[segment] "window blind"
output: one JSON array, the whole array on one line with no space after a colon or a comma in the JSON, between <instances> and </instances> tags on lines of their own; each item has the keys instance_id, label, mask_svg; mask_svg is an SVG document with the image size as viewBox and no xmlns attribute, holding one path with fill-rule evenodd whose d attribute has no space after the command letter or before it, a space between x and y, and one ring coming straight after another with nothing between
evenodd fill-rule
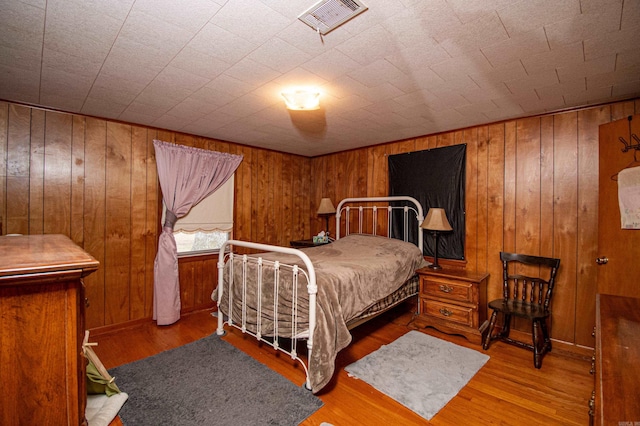
<instances>
[{"instance_id":1,"label":"window blind","mask_svg":"<svg viewBox=\"0 0 640 426\"><path fill-rule=\"evenodd\" d=\"M212 232L216 231L229 232L233 229L234 182L234 175L230 179L215 192L192 208L187 215L177 220L174 228L174 232L183 232L187 233L202 232ZM163 212L162 223L164 223L166 207L163 206Z\"/></svg>"}]
</instances>

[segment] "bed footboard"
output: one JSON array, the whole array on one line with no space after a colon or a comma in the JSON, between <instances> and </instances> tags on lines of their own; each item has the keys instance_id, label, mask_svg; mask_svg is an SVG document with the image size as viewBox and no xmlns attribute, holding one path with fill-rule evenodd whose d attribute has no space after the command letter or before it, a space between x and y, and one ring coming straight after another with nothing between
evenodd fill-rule
<instances>
[{"instance_id":1,"label":"bed footboard","mask_svg":"<svg viewBox=\"0 0 640 426\"><path fill-rule=\"evenodd\" d=\"M225 297L229 311L226 320L222 312L218 311L218 326L216 332L219 336L225 334L224 325L233 326L278 350L287 354L303 366L306 376L305 387L311 391L311 385L308 365L298 356L297 343L301 335L307 339L307 358L310 359L313 347L313 333L316 322L316 300L317 288L315 271L312 262L304 252L292 248L235 240L229 240L223 244L219 252L218 273L217 304L220 308ZM290 309L292 327L290 335L283 336L276 332L271 336L265 336L263 332L262 315L262 295L264 290L273 294L273 301L266 308L272 310L275 321L273 329L278 330L278 318L280 314L279 290L281 279L290 281L294 292ZM252 265L257 272L255 279L258 283L257 324L250 328L247 324L247 265ZM273 252L297 256L304 264L306 268L264 259L259 255L238 255L233 252L233 247L242 247L263 252ZM308 330L297 330L299 311L297 292L298 279L302 275L306 278L308 297ZM234 288L243 295L240 301L242 313L239 318L233 314L234 298ZM241 283L234 282L236 275L232 269L240 265L243 269ZM266 280L263 274L272 274L270 282L271 289L262 288ZM283 337L290 341L288 347L282 347L279 340ZM228 275L225 282L225 263L229 263L227 270Z\"/></svg>"}]
</instances>

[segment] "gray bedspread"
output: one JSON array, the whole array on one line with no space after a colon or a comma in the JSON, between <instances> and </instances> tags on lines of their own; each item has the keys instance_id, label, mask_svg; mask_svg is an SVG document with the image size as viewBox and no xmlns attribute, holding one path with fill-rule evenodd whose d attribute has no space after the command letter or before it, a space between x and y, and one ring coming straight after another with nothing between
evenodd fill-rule
<instances>
[{"instance_id":1,"label":"gray bedspread","mask_svg":"<svg viewBox=\"0 0 640 426\"><path fill-rule=\"evenodd\" d=\"M313 263L317 278L316 325L313 335L313 345L308 367L313 393L317 392L329 382L334 372L336 354L351 342L351 335L346 324L376 302L394 291L415 274L415 270L425 265L422 254L415 245L394 239L370 235L352 234L330 244L303 249ZM277 332L274 332L273 285L273 273L269 271L270 266L263 266L262 317L260 326L261 334L292 337L291 311L292 301L291 274L282 272L280 279ZM241 322L242 310L239 300L247 297L246 325L252 332L256 333L257 291L255 285L249 285L244 297L240 286L242 270L240 256L236 256L234 271L233 312L234 322ZM298 284L298 296L299 315L297 323L298 332L308 329L308 296L306 279L301 275ZM297 256L272 253L259 254L264 260L278 260L282 263L304 265ZM247 267L247 281L256 281L255 265ZM219 308L226 316L228 313L228 294L223 299ZM225 272L225 292L228 292L227 276Z\"/></svg>"}]
</instances>

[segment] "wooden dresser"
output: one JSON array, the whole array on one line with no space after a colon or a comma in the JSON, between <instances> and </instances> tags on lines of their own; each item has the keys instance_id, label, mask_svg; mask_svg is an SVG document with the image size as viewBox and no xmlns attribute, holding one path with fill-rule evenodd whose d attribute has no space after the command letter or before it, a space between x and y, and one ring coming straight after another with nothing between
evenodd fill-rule
<instances>
[{"instance_id":1,"label":"wooden dresser","mask_svg":"<svg viewBox=\"0 0 640 426\"><path fill-rule=\"evenodd\" d=\"M477 273L454 269L442 269L436 270L426 267L416 271L420 278L419 302L420 306L420 314L413 319L412 326L416 327L431 326L443 332L462 335L472 342L481 344L483 333L487 326L486 317L487 293L487 273Z\"/></svg>"},{"instance_id":2,"label":"wooden dresser","mask_svg":"<svg viewBox=\"0 0 640 426\"><path fill-rule=\"evenodd\" d=\"M640 299L635 298L602 294L598 294L596 299L595 358L595 402L593 422L597 425L630 425L635 426L640 424Z\"/></svg>"},{"instance_id":3,"label":"wooden dresser","mask_svg":"<svg viewBox=\"0 0 640 426\"><path fill-rule=\"evenodd\" d=\"M0 236L0 381L3 395L0 399L0 424L5 425L71 425L86 424L84 415L86 406L85 361L82 351L82 340L84 336L84 309L85 305L83 277L98 269L98 262L64 235L33 235L29 236Z\"/></svg>"}]
</instances>

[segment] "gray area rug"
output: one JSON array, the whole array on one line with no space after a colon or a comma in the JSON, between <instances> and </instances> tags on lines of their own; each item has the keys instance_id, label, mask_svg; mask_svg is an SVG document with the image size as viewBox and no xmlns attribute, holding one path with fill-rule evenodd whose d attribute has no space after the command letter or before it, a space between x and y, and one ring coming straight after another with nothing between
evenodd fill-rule
<instances>
[{"instance_id":1,"label":"gray area rug","mask_svg":"<svg viewBox=\"0 0 640 426\"><path fill-rule=\"evenodd\" d=\"M380 349L345 367L346 371L352 376L364 381L423 417L429 420L454 397L489 359L488 355L413 330L387 345L383 345Z\"/></svg>"},{"instance_id":2,"label":"gray area rug","mask_svg":"<svg viewBox=\"0 0 640 426\"><path fill-rule=\"evenodd\" d=\"M121 390L130 396L118 414L126 426L159 425L297 425L323 405L322 401L301 385L299 387L214 334L190 344L108 370Z\"/></svg>"}]
</instances>

